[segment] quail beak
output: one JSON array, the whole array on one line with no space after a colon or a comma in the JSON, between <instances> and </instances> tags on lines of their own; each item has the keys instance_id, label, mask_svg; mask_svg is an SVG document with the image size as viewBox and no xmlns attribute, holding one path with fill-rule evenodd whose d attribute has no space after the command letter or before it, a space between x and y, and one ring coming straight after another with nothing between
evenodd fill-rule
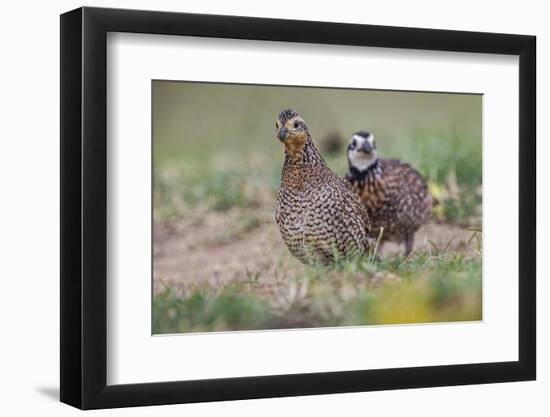
<instances>
[{"instance_id":1,"label":"quail beak","mask_svg":"<svg viewBox=\"0 0 550 417\"><path fill-rule=\"evenodd\" d=\"M281 127L277 132L277 138L282 142L285 140L288 134L288 130L284 127Z\"/></svg>"},{"instance_id":2,"label":"quail beak","mask_svg":"<svg viewBox=\"0 0 550 417\"><path fill-rule=\"evenodd\" d=\"M365 141L365 142L361 148L361 151L367 154L370 154L372 152L373 148L369 143Z\"/></svg>"}]
</instances>

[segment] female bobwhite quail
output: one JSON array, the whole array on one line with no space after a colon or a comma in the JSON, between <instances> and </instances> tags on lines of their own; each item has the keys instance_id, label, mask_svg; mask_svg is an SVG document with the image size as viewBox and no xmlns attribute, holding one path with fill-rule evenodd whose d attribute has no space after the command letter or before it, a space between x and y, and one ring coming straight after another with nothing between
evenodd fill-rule
<instances>
[{"instance_id":1,"label":"female bobwhite quail","mask_svg":"<svg viewBox=\"0 0 550 417\"><path fill-rule=\"evenodd\" d=\"M278 193L275 217L284 241L292 254L303 263L329 265L340 259L348 259L362 254L368 250L367 234L370 228L367 211L360 199L347 182L329 169L315 145L301 116L293 110L285 110L279 114L276 124L276 136L285 145L285 158L282 170L280 189Z\"/></svg>"},{"instance_id":2,"label":"female bobwhite quail","mask_svg":"<svg viewBox=\"0 0 550 417\"><path fill-rule=\"evenodd\" d=\"M372 226L369 237L377 238L383 226L382 239L405 244L405 257L411 253L414 239L414 234L422 224L428 220L432 211L433 199L423 178L418 172L408 164L395 159L386 159L378 158L374 136L368 132L361 131L354 134L349 143L347 152L349 167L346 177L361 198L367 209Z\"/></svg>"}]
</instances>

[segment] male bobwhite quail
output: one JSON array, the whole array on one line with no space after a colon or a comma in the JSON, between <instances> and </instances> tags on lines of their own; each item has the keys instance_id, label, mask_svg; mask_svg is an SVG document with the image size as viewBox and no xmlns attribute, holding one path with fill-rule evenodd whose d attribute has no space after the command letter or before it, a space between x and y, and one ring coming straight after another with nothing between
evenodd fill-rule
<instances>
[{"instance_id":1,"label":"male bobwhite quail","mask_svg":"<svg viewBox=\"0 0 550 417\"><path fill-rule=\"evenodd\" d=\"M367 211L360 199L347 182L329 169L315 145L304 121L298 113L292 110L284 110L279 114L276 124L276 136L285 145L285 158L282 170L280 189L278 193L275 217L284 241L292 254L303 263L329 265L340 259L347 259L361 255L368 250L367 234L371 230Z\"/></svg>"},{"instance_id":2,"label":"male bobwhite quail","mask_svg":"<svg viewBox=\"0 0 550 417\"><path fill-rule=\"evenodd\" d=\"M395 159L386 159L378 158L374 136L368 132L361 131L354 134L349 143L347 152L349 167L346 177L361 198L367 209L372 226L369 236L375 238L379 235L381 226L383 228L382 239L405 244L405 257L411 253L415 234L419 227L430 218L434 201L422 176L408 164Z\"/></svg>"}]
</instances>

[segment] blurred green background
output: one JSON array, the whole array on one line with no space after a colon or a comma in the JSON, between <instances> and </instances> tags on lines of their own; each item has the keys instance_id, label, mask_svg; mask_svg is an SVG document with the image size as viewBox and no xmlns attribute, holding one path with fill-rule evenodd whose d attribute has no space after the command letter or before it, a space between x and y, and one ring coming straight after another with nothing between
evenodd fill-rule
<instances>
[{"instance_id":1,"label":"blurred green background","mask_svg":"<svg viewBox=\"0 0 550 417\"><path fill-rule=\"evenodd\" d=\"M358 130L367 130L375 134L380 156L400 158L412 164L429 180L432 191L442 203L437 210L438 218L472 225L480 223L482 164L482 95L292 87L160 81L153 81L153 137L157 210L157 219L173 218L183 213L186 206L206 198L219 199L214 205L225 209L227 205L246 203L244 195L227 196L222 190L242 191L238 184L252 172L257 182L265 181L273 192L277 190L283 158L282 146L275 138L275 120L281 109L292 108L301 113L331 168L343 175L347 168L345 146L350 136ZM325 152L324 141L340 137L342 149L333 153ZM206 184L205 190L195 176L219 178L220 171L224 174L219 184ZM175 178L185 187L179 191L172 188ZM174 194L181 194L187 202L175 201Z\"/></svg>"},{"instance_id":2,"label":"blurred green background","mask_svg":"<svg viewBox=\"0 0 550 417\"><path fill-rule=\"evenodd\" d=\"M482 95L224 84L163 81L153 81L154 223L154 333L427 322L481 320ZM275 137L275 122L280 110L292 108L303 115L313 138L330 167L341 176L347 171L346 147L349 137L358 130L367 130L375 135L380 156L403 159L419 170L440 203L435 209L431 227L412 255L405 259L397 252L378 261L346 264L333 269L306 268L290 256L279 236L273 215L283 160L283 146Z\"/></svg>"}]
</instances>

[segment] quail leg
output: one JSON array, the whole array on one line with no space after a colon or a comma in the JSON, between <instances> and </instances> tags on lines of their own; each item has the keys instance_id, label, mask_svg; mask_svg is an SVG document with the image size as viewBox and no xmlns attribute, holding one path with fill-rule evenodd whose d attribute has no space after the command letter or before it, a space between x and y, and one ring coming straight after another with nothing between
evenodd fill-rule
<instances>
[{"instance_id":1,"label":"quail leg","mask_svg":"<svg viewBox=\"0 0 550 417\"><path fill-rule=\"evenodd\" d=\"M405 238L405 251L404 253L405 257L408 257L412 251L414 240L414 233L408 233Z\"/></svg>"}]
</instances>

